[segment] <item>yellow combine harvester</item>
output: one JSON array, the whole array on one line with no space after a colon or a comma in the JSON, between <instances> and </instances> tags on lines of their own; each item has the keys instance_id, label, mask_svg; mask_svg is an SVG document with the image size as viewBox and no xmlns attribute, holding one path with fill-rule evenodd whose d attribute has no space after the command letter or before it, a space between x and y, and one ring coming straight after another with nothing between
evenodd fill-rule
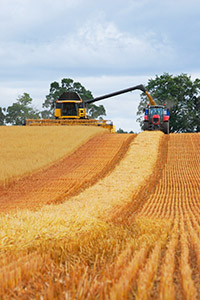
<instances>
[{"instance_id":1,"label":"yellow combine harvester","mask_svg":"<svg viewBox=\"0 0 200 300\"><path fill-rule=\"evenodd\" d=\"M30 126L61 125L86 125L100 126L109 130L114 133L115 131L115 127L112 122L113 121L101 120L89 119L87 116L87 104L89 104L105 99L122 94L136 90L140 90L146 93L149 99L152 104L153 100L146 90L143 85L139 85L132 87L105 95L91 99L86 100L82 100L78 93L71 91L66 91L57 99L54 114L55 119L30 119L26 120L26 125Z\"/></svg>"}]
</instances>

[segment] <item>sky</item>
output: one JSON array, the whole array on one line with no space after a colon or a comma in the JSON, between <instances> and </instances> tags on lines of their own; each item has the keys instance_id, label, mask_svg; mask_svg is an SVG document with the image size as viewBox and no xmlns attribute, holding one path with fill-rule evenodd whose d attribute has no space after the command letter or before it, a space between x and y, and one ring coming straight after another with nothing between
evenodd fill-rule
<instances>
[{"instance_id":1,"label":"sky","mask_svg":"<svg viewBox=\"0 0 200 300\"><path fill-rule=\"evenodd\" d=\"M50 84L55 81L59 82L64 78L70 78L81 83L86 89L90 90L95 97L130 87L140 84L146 85L149 79L154 79L156 75L160 76L165 72L174 75L185 73L193 78L200 78L200 0L194 0L95 0L0 0L0 107L7 107L16 101L17 97L26 92L31 96L35 108L41 109L46 96L49 92ZM112 120L116 127L129 131L139 132L140 128L137 120L137 108L140 101L140 90L129 93L102 101L96 104L103 104L107 113L106 119Z\"/></svg>"}]
</instances>

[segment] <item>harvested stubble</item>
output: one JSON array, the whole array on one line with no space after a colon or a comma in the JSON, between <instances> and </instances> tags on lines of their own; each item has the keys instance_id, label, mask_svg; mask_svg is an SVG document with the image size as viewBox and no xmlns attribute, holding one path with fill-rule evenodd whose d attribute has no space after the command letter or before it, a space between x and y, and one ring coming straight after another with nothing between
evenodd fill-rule
<instances>
[{"instance_id":1,"label":"harvested stubble","mask_svg":"<svg viewBox=\"0 0 200 300\"><path fill-rule=\"evenodd\" d=\"M92 299L144 299L147 295L149 299L189 299L200 298L199 253L200 207L199 203L200 187L200 134L171 134L168 143L168 153L166 159L158 154L162 148L158 145L166 139L162 134L155 132L141 134L133 141L127 154L111 174L95 185L67 202L56 206L47 206L38 212L20 211L16 214L2 215L1 220L1 227L4 231L4 238L1 242L2 260L6 265L4 255L9 254L12 259L17 255L21 256L25 253L37 253L40 257L45 254L46 269L32 266L34 275L32 280L30 273L26 278L21 277L21 283L17 280L15 293L11 291L6 284L2 292L8 299L11 294L14 300L21 295L28 298L34 291L37 299ZM139 159L138 152L145 153L145 149L148 155L146 159L154 157L148 170L151 174L155 166L160 169L162 162L166 162L159 179L155 178L155 188L144 205L134 212L134 218L110 221L109 214L115 215L116 207L121 207L121 212L129 207L125 204L129 201L134 203L134 197L138 198L137 189L144 186L142 180L149 180L146 169L139 165L133 170L130 162ZM131 184L127 186L124 179L127 175L127 181L133 180ZM125 198L119 185L124 185ZM158 143L156 147L152 148L156 139ZM149 141L144 147L143 140ZM9 272L5 277L9 282ZM116 187L115 178L117 174L118 178ZM106 187L103 191L100 187L104 187L104 182ZM137 146L140 151L135 153ZM156 162L158 156L161 160ZM137 178L135 185L133 179ZM111 196L111 191L116 194ZM132 179L128 176L132 173Z\"/></svg>"},{"instance_id":2,"label":"harvested stubble","mask_svg":"<svg viewBox=\"0 0 200 300\"><path fill-rule=\"evenodd\" d=\"M200 139L200 134L171 134L169 139L168 148L168 154L166 164L161 177L156 187L155 192L150 195L149 199L138 214L137 218L144 217L157 219L158 218L170 220L174 223L172 233L168 239L169 241L164 249L160 263L162 275L160 281L160 299L196 299L200 299L200 280L198 267L198 263L200 259L200 253L196 251L199 238L199 226L200 220L199 216L200 208L199 202L200 196Z\"/></svg>"},{"instance_id":3,"label":"harvested stubble","mask_svg":"<svg viewBox=\"0 0 200 300\"><path fill-rule=\"evenodd\" d=\"M0 126L1 153L0 160L1 169L0 170L0 184L5 185L9 183L23 175L27 174L53 163L68 154L71 153L90 138L95 135L105 133L105 129L92 126L57 126L34 127L24 126Z\"/></svg>"}]
</instances>

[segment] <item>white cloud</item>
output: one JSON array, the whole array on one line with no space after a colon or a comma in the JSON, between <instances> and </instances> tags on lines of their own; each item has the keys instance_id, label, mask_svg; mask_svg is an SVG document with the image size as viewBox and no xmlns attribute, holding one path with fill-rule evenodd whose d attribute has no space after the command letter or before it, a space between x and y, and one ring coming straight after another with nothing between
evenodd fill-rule
<instances>
[{"instance_id":1,"label":"white cloud","mask_svg":"<svg viewBox=\"0 0 200 300\"><path fill-rule=\"evenodd\" d=\"M36 43L31 42L27 43L16 42L11 41L7 42L0 42L1 48L0 56L3 57L0 64L2 70L11 68L11 72L15 69L25 68L27 73L29 68L40 74L40 70L48 72L50 67L55 68L66 68L70 73L77 69L81 73L93 72L97 73L113 74L117 72L127 74L138 72L142 69L147 68L160 68L160 65L172 65L176 59L176 55L172 45L168 42L166 38L160 39L152 32L148 32L142 36L121 31L117 27L113 22L105 22L98 20L98 22L89 21L74 33L61 36L51 41Z\"/></svg>"},{"instance_id":2,"label":"white cloud","mask_svg":"<svg viewBox=\"0 0 200 300\"><path fill-rule=\"evenodd\" d=\"M95 66L96 70L104 68L105 72L112 72L112 70L116 71L118 69L128 73L132 69L138 69L152 65L158 65L158 61L163 63L167 60L168 64L173 62L175 59L175 52L169 41L164 37L163 39L157 37L156 34L150 31L141 36L142 35L120 31L113 22L106 22L103 20L99 20L95 21L90 21L85 24L73 35L60 38L57 42L59 46L56 57L63 58L65 55L66 59L65 62L66 66L74 65L84 67L92 68ZM51 44L51 50L55 49Z\"/></svg>"},{"instance_id":3,"label":"white cloud","mask_svg":"<svg viewBox=\"0 0 200 300\"><path fill-rule=\"evenodd\" d=\"M24 1L20 0L5 0L1 8L0 17L0 24L5 29L1 31L0 48L0 78L10 77L27 78L48 78L49 74L55 74L55 78L65 71L71 76L94 74L94 76L106 75L129 75L164 72L193 70L191 64L196 60L195 51L191 51L193 43L187 43L186 39L190 35L185 36L185 46L182 50L183 37L178 45L176 39L180 33L180 29L178 25L183 19L175 17L178 7L182 15L187 16L187 8L197 7L197 2L193 0L189 6L185 1L180 8L180 1L173 3L173 9L170 13L166 8L172 8L172 1L162 1L154 0L152 4L149 0L139 1L128 0L125 7L123 0L111 1L106 6L106 1L100 2L88 0L67 1L63 0L56 1L50 0L35 1L31 0ZM198 62L194 66L198 69Z\"/></svg>"}]
</instances>

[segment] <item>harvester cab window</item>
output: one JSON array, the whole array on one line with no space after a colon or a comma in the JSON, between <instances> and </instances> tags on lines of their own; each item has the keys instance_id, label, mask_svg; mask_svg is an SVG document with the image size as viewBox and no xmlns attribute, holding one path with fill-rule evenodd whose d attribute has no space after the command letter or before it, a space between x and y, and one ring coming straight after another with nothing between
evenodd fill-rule
<instances>
[{"instance_id":1,"label":"harvester cab window","mask_svg":"<svg viewBox=\"0 0 200 300\"><path fill-rule=\"evenodd\" d=\"M62 116L77 116L78 114L77 107L76 103L62 103Z\"/></svg>"},{"instance_id":2,"label":"harvester cab window","mask_svg":"<svg viewBox=\"0 0 200 300\"><path fill-rule=\"evenodd\" d=\"M61 103L58 103L57 101L56 105L56 109L61 109Z\"/></svg>"}]
</instances>

